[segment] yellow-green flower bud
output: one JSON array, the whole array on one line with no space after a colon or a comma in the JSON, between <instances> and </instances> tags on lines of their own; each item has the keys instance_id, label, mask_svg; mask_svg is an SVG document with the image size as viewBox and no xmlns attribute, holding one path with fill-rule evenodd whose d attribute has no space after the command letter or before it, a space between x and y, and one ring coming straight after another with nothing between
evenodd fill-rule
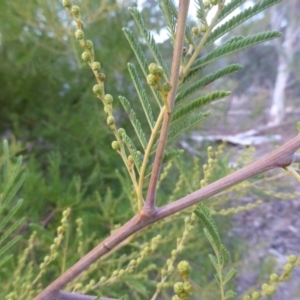
<instances>
[{"instance_id":1,"label":"yellow-green flower bud","mask_svg":"<svg viewBox=\"0 0 300 300\"><path fill-rule=\"evenodd\" d=\"M108 116L107 120L107 124L110 126L111 126L115 124L115 120L113 116Z\"/></svg>"},{"instance_id":2,"label":"yellow-green flower bud","mask_svg":"<svg viewBox=\"0 0 300 300\"><path fill-rule=\"evenodd\" d=\"M217 5L218 1L216 0L211 0L211 4L213 5Z\"/></svg>"},{"instance_id":3,"label":"yellow-green flower bud","mask_svg":"<svg viewBox=\"0 0 300 300\"><path fill-rule=\"evenodd\" d=\"M163 91L166 93L170 92L172 88L172 86L170 82L165 82L163 85Z\"/></svg>"},{"instance_id":4,"label":"yellow-green flower bud","mask_svg":"<svg viewBox=\"0 0 300 300\"><path fill-rule=\"evenodd\" d=\"M104 82L106 77L105 74L101 73L99 73L97 77L101 82Z\"/></svg>"},{"instance_id":5,"label":"yellow-green flower bud","mask_svg":"<svg viewBox=\"0 0 300 300\"><path fill-rule=\"evenodd\" d=\"M192 291L192 286L190 282L186 281L185 283L184 281L184 289L186 293L190 294Z\"/></svg>"},{"instance_id":6,"label":"yellow-green flower bud","mask_svg":"<svg viewBox=\"0 0 300 300\"><path fill-rule=\"evenodd\" d=\"M73 5L71 9L71 10L75 17L78 17L80 13L80 9L79 6L75 5Z\"/></svg>"},{"instance_id":7,"label":"yellow-green flower bud","mask_svg":"<svg viewBox=\"0 0 300 300\"><path fill-rule=\"evenodd\" d=\"M100 279L100 283L104 283L102 282L106 281L107 278L104 276L103 275Z\"/></svg>"},{"instance_id":8,"label":"yellow-green flower bud","mask_svg":"<svg viewBox=\"0 0 300 300\"><path fill-rule=\"evenodd\" d=\"M112 148L115 150L119 150L120 149L120 145L118 141L113 141L112 144Z\"/></svg>"},{"instance_id":9,"label":"yellow-green flower bud","mask_svg":"<svg viewBox=\"0 0 300 300\"><path fill-rule=\"evenodd\" d=\"M276 291L276 286L274 285L268 285L268 287L266 291L268 295L274 294Z\"/></svg>"},{"instance_id":10,"label":"yellow-green flower bud","mask_svg":"<svg viewBox=\"0 0 300 300\"><path fill-rule=\"evenodd\" d=\"M90 55L89 52L85 51L82 53L82 60L86 62L90 59Z\"/></svg>"},{"instance_id":11,"label":"yellow-green flower bud","mask_svg":"<svg viewBox=\"0 0 300 300\"><path fill-rule=\"evenodd\" d=\"M187 278L189 275L191 271L191 267L188 261L184 260L180 262L179 262L177 266L177 270L178 270L180 276L184 278Z\"/></svg>"},{"instance_id":12,"label":"yellow-green flower bud","mask_svg":"<svg viewBox=\"0 0 300 300\"><path fill-rule=\"evenodd\" d=\"M267 289L269 285L267 283L264 283L264 285L263 283L261 287L262 291L263 291Z\"/></svg>"},{"instance_id":13,"label":"yellow-green flower bud","mask_svg":"<svg viewBox=\"0 0 300 300\"><path fill-rule=\"evenodd\" d=\"M172 300L181 300L179 296L178 295L174 295L171 299Z\"/></svg>"},{"instance_id":14,"label":"yellow-green flower bud","mask_svg":"<svg viewBox=\"0 0 300 300\"><path fill-rule=\"evenodd\" d=\"M101 94L102 92L102 87L98 84L97 84L93 86L93 92L96 94Z\"/></svg>"},{"instance_id":15,"label":"yellow-green flower bud","mask_svg":"<svg viewBox=\"0 0 300 300\"><path fill-rule=\"evenodd\" d=\"M184 291L184 284L181 282L176 282L174 285L174 291L177 295L183 293Z\"/></svg>"},{"instance_id":16,"label":"yellow-green flower bud","mask_svg":"<svg viewBox=\"0 0 300 300\"><path fill-rule=\"evenodd\" d=\"M118 134L119 134L121 138L123 134L126 133L124 128L119 128L118 130Z\"/></svg>"},{"instance_id":17,"label":"yellow-green flower bud","mask_svg":"<svg viewBox=\"0 0 300 300\"><path fill-rule=\"evenodd\" d=\"M155 86L157 84L157 80L156 76L152 75L154 74L151 74L147 75L147 82L149 86Z\"/></svg>"},{"instance_id":18,"label":"yellow-green flower bud","mask_svg":"<svg viewBox=\"0 0 300 300\"><path fill-rule=\"evenodd\" d=\"M297 259L298 258L294 255L290 255L288 258L289 263L295 263Z\"/></svg>"},{"instance_id":19,"label":"yellow-green flower bud","mask_svg":"<svg viewBox=\"0 0 300 300\"><path fill-rule=\"evenodd\" d=\"M151 63L148 67L148 69L151 75L152 74L156 74L157 64L153 63Z\"/></svg>"},{"instance_id":20,"label":"yellow-green flower bud","mask_svg":"<svg viewBox=\"0 0 300 300\"><path fill-rule=\"evenodd\" d=\"M112 104L113 100L113 98L110 94L106 94L104 98L104 101L108 104Z\"/></svg>"},{"instance_id":21,"label":"yellow-green flower bud","mask_svg":"<svg viewBox=\"0 0 300 300\"><path fill-rule=\"evenodd\" d=\"M201 26L201 32L205 33L207 30L207 26L203 24Z\"/></svg>"},{"instance_id":22,"label":"yellow-green flower bud","mask_svg":"<svg viewBox=\"0 0 300 300\"><path fill-rule=\"evenodd\" d=\"M71 0L63 0L62 3L62 5L66 8L72 7L71 6Z\"/></svg>"},{"instance_id":23,"label":"yellow-green flower bud","mask_svg":"<svg viewBox=\"0 0 300 300\"><path fill-rule=\"evenodd\" d=\"M191 33L195 36L198 36L199 34L199 28L197 27L193 27L191 31L193 32Z\"/></svg>"},{"instance_id":24,"label":"yellow-green flower bud","mask_svg":"<svg viewBox=\"0 0 300 300\"><path fill-rule=\"evenodd\" d=\"M259 292L256 291L251 294L252 298L252 300L256 300L260 298L260 296Z\"/></svg>"},{"instance_id":25,"label":"yellow-green flower bud","mask_svg":"<svg viewBox=\"0 0 300 300\"><path fill-rule=\"evenodd\" d=\"M90 40L86 40L86 46L88 49L92 49L93 47L93 42Z\"/></svg>"},{"instance_id":26,"label":"yellow-green flower bud","mask_svg":"<svg viewBox=\"0 0 300 300\"><path fill-rule=\"evenodd\" d=\"M210 2L211 1L207 0L205 1L204 2L204 6L207 10L210 6Z\"/></svg>"},{"instance_id":27,"label":"yellow-green flower bud","mask_svg":"<svg viewBox=\"0 0 300 300\"><path fill-rule=\"evenodd\" d=\"M101 66L99 62L93 62L91 67L93 71L100 71L101 67Z\"/></svg>"},{"instance_id":28,"label":"yellow-green flower bud","mask_svg":"<svg viewBox=\"0 0 300 300\"><path fill-rule=\"evenodd\" d=\"M293 269L293 265L289 263L287 263L286 265L285 263L284 270L287 272L291 272Z\"/></svg>"},{"instance_id":29,"label":"yellow-green flower bud","mask_svg":"<svg viewBox=\"0 0 300 300\"><path fill-rule=\"evenodd\" d=\"M83 30L79 29L78 28L75 32L75 38L81 40L79 39L84 39L84 34Z\"/></svg>"},{"instance_id":30,"label":"yellow-green flower bud","mask_svg":"<svg viewBox=\"0 0 300 300\"><path fill-rule=\"evenodd\" d=\"M251 299L249 295L245 295L243 298L243 300L251 300Z\"/></svg>"},{"instance_id":31,"label":"yellow-green flower bud","mask_svg":"<svg viewBox=\"0 0 300 300\"><path fill-rule=\"evenodd\" d=\"M270 281L273 282L278 282L279 276L275 273L274 273L270 275Z\"/></svg>"}]
</instances>

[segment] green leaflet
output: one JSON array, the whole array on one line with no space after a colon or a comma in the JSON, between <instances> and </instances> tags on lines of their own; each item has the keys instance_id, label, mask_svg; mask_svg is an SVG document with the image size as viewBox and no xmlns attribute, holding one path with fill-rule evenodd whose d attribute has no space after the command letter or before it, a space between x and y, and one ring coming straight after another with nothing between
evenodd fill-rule
<instances>
[{"instance_id":1,"label":"green leaflet","mask_svg":"<svg viewBox=\"0 0 300 300\"><path fill-rule=\"evenodd\" d=\"M137 169L138 173L140 173L141 163L141 156L133 142L126 134L127 133L123 133L122 136L122 138L129 151L133 158L134 163Z\"/></svg>"},{"instance_id":2,"label":"green leaflet","mask_svg":"<svg viewBox=\"0 0 300 300\"><path fill-rule=\"evenodd\" d=\"M132 109L130 103L125 97L119 96L120 101L124 108L137 135L144 150L145 148L146 150L147 142L147 141L141 125L139 121L136 116L135 112Z\"/></svg>"},{"instance_id":3,"label":"green leaflet","mask_svg":"<svg viewBox=\"0 0 300 300\"><path fill-rule=\"evenodd\" d=\"M175 99L175 103L177 104L192 94L196 92L202 87L203 87L220 78L224 76L240 70L244 67L238 64L232 64L228 66L217 71L202 78L198 81L185 90L177 94L176 98Z\"/></svg>"},{"instance_id":4,"label":"green leaflet","mask_svg":"<svg viewBox=\"0 0 300 300\"><path fill-rule=\"evenodd\" d=\"M134 36L131 30L127 28L123 28L122 31L123 29L124 34L128 41L137 59L141 69L146 79L148 72L148 63L144 54L138 42ZM160 95L154 88L150 87L158 105L159 106L161 106L162 100Z\"/></svg>"},{"instance_id":5,"label":"green leaflet","mask_svg":"<svg viewBox=\"0 0 300 300\"><path fill-rule=\"evenodd\" d=\"M128 65L128 69L131 77L135 86L137 92L141 103L145 114L148 121L149 125L152 131L155 123L154 121L151 107L146 95L145 91L143 88L134 65L129 63Z\"/></svg>"},{"instance_id":6,"label":"green leaflet","mask_svg":"<svg viewBox=\"0 0 300 300\"><path fill-rule=\"evenodd\" d=\"M145 27L144 22L140 13L137 9L138 8L129 8L129 9L137 24L139 29L147 44L157 64L163 68L164 72L164 77L166 81L168 81L170 76L167 68L162 57L154 39L150 32L145 29Z\"/></svg>"},{"instance_id":7,"label":"green leaflet","mask_svg":"<svg viewBox=\"0 0 300 300\"><path fill-rule=\"evenodd\" d=\"M257 3L252 7L250 7L237 15L231 18L231 19L215 29L209 36L207 41L206 44L209 44L213 42L227 33L237 26L243 23L247 20L271 6L281 2L281 0L262 0Z\"/></svg>"},{"instance_id":8,"label":"green leaflet","mask_svg":"<svg viewBox=\"0 0 300 300\"><path fill-rule=\"evenodd\" d=\"M268 32L263 32L246 37L241 37L237 40L232 40L232 42L228 42L216 48L208 54L200 58L196 61L190 71L195 71L202 68L212 62L224 56L237 51L250 47L256 44L264 42L281 36L281 33L277 31L266 31Z\"/></svg>"},{"instance_id":9,"label":"green leaflet","mask_svg":"<svg viewBox=\"0 0 300 300\"><path fill-rule=\"evenodd\" d=\"M205 95L175 110L172 117L172 123L185 116L197 109L202 107L207 104L212 102L223 98L231 94L231 92L227 91L215 91L215 92Z\"/></svg>"}]
</instances>

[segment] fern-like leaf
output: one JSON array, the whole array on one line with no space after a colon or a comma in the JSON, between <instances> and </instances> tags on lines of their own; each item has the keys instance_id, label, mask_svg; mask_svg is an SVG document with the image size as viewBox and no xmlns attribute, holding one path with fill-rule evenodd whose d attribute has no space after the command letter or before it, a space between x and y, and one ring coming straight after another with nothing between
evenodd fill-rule
<instances>
[{"instance_id":1,"label":"fern-like leaf","mask_svg":"<svg viewBox=\"0 0 300 300\"><path fill-rule=\"evenodd\" d=\"M208 208L202 204L200 202L200 204L196 210L194 211L195 213L200 219L206 229L211 236L217 246L218 251L220 254L221 245L222 245L215 222L211 216L211 215Z\"/></svg>"},{"instance_id":2,"label":"fern-like leaf","mask_svg":"<svg viewBox=\"0 0 300 300\"><path fill-rule=\"evenodd\" d=\"M247 48L252 46L281 36L281 33L277 31L266 31L268 32L263 32L246 37L241 38L240 36L238 40L226 43L216 48L208 54L198 59L194 64L191 69L193 71L200 69L212 62L222 57L234 52Z\"/></svg>"},{"instance_id":3,"label":"fern-like leaf","mask_svg":"<svg viewBox=\"0 0 300 300\"><path fill-rule=\"evenodd\" d=\"M172 117L172 123L192 112L197 109L202 107L207 104L212 102L223 98L230 95L232 93L228 91L215 91L215 92L205 95L181 107L174 111L174 113Z\"/></svg>"},{"instance_id":4,"label":"fern-like leaf","mask_svg":"<svg viewBox=\"0 0 300 300\"><path fill-rule=\"evenodd\" d=\"M136 133L143 148L146 149L147 143L147 141L141 125L138 119L137 118L135 113L132 109L130 103L125 97L119 96L120 101L124 108Z\"/></svg>"},{"instance_id":5,"label":"fern-like leaf","mask_svg":"<svg viewBox=\"0 0 300 300\"><path fill-rule=\"evenodd\" d=\"M217 20L217 24L221 22L223 20L229 15L236 9L247 1L248 0L231 0L229 3L224 6L219 15Z\"/></svg>"},{"instance_id":6,"label":"fern-like leaf","mask_svg":"<svg viewBox=\"0 0 300 300\"><path fill-rule=\"evenodd\" d=\"M260 1L253 6L248 8L237 15L231 18L230 20L218 27L210 34L206 43L208 44L212 43L219 38L230 31L237 26L243 23L247 20L251 18L255 15L261 12L269 7L278 3L282 1L280 0L262 0L264 1Z\"/></svg>"},{"instance_id":7,"label":"fern-like leaf","mask_svg":"<svg viewBox=\"0 0 300 300\"><path fill-rule=\"evenodd\" d=\"M207 25L207 21L206 16L205 8L204 4L202 0L195 0L196 7L197 11L197 17L201 22L202 23L206 25Z\"/></svg>"},{"instance_id":8,"label":"fern-like leaf","mask_svg":"<svg viewBox=\"0 0 300 300\"><path fill-rule=\"evenodd\" d=\"M244 67L238 64L232 64L228 66L217 71L202 78L198 81L185 90L177 94L176 98L175 99L175 103L177 104L192 94L196 92L202 87L207 86L207 85L224 76L238 71L242 69Z\"/></svg>"},{"instance_id":9,"label":"fern-like leaf","mask_svg":"<svg viewBox=\"0 0 300 300\"><path fill-rule=\"evenodd\" d=\"M172 140L174 138L199 122L203 120L209 116L210 112L211 111L206 111L208 112L201 112L194 115L182 121L175 125L173 125L169 132L168 137L168 141Z\"/></svg>"},{"instance_id":10,"label":"fern-like leaf","mask_svg":"<svg viewBox=\"0 0 300 300\"><path fill-rule=\"evenodd\" d=\"M148 72L148 63L144 54L138 42L134 36L131 30L127 28L123 28L122 31L123 29L124 34L128 41L136 57L142 71L146 79ZM155 98L158 105L161 106L162 100L161 95L152 87L151 86L151 90Z\"/></svg>"},{"instance_id":11,"label":"fern-like leaf","mask_svg":"<svg viewBox=\"0 0 300 300\"><path fill-rule=\"evenodd\" d=\"M145 114L148 121L149 125L152 131L155 122L154 122L152 110L149 102L147 98L145 90L143 88L134 65L133 65L129 63L128 66L128 68L129 72L134 84L140 100Z\"/></svg>"},{"instance_id":12,"label":"fern-like leaf","mask_svg":"<svg viewBox=\"0 0 300 300\"><path fill-rule=\"evenodd\" d=\"M137 150L133 142L126 133L123 133L122 136L122 138L130 153L133 158L134 163L139 173L140 173L141 163L141 155Z\"/></svg>"},{"instance_id":13,"label":"fern-like leaf","mask_svg":"<svg viewBox=\"0 0 300 300\"><path fill-rule=\"evenodd\" d=\"M162 15L170 35L173 43L174 43L175 39L175 35L177 20L177 12L176 8L171 0L160 0L156 1L158 2Z\"/></svg>"},{"instance_id":14,"label":"fern-like leaf","mask_svg":"<svg viewBox=\"0 0 300 300\"><path fill-rule=\"evenodd\" d=\"M143 19L140 13L137 8L133 7L135 8L129 8L130 11L137 24L139 29L147 44L157 64L163 68L165 80L168 81L170 76L167 68L162 57L154 39L150 32L145 29L145 27Z\"/></svg>"}]
</instances>

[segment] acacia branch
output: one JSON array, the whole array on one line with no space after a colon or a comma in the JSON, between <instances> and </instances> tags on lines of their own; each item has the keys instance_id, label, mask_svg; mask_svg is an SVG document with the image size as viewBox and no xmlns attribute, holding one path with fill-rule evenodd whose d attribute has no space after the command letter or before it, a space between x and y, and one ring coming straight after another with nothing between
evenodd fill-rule
<instances>
[{"instance_id":1,"label":"acacia branch","mask_svg":"<svg viewBox=\"0 0 300 300\"><path fill-rule=\"evenodd\" d=\"M178 84L179 80L179 73L181 62L183 44L185 33L187 16L189 7L189 0L179 0L178 20L175 41L172 63L171 70L171 74L170 81L172 88L168 94L167 101L170 111L165 111L160 135L157 149L154 161L153 168L150 180L147 194L146 201L143 208L143 214L149 216L155 212L155 208L156 192L157 182L159 177L164 153L167 141L169 127L171 119L171 113L173 109Z\"/></svg>"},{"instance_id":2,"label":"acacia branch","mask_svg":"<svg viewBox=\"0 0 300 300\"><path fill-rule=\"evenodd\" d=\"M83 271L98 259L110 251L131 235L152 224L176 213L216 194L251 177L275 168L287 168L290 164L300 162L300 156L295 153L300 147L300 134L288 142L264 157L237 171L228 175L223 178L172 203L156 209L155 213L149 216L145 215L137 215L129 221L86 255L51 284L33 300L59 300L60 290L68 283L74 279Z\"/></svg>"}]
</instances>

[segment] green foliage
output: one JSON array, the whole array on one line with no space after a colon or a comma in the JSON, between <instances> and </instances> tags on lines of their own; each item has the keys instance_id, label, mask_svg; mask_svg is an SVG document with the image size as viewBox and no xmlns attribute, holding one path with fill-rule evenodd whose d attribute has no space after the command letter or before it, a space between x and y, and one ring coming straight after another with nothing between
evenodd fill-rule
<instances>
[{"instance_id":1,"label":"green foliage","mask_svg":"<svg viewBox=\"0 0 300 300\"><path fill-rule=\"evenodd\" d=\"M237 271L235 269L231 268L228 272L224 272L224 267L228 264L229 258L229 253L224 244L221 243L221 241L216 224L211 215L208 208L201 204L194 212L200 219L204 226L203 230L206 237L210 243L214 251L215 255L209 254L209 258L216 271L215 278L221 292L221 300L230 299L235 298L236 293L231 290L227 290L226 285L237 275Z\"/></svg>"},{"instance_id":2,"label":"green foliage","mask_svg":"<svg viewBox=\"0 0 300 300\"><path fill-rule=\"evenodd\" d=\"M21 235L17 234L17 231L24 222L25 217L15 219L15 215L20 208L23 202L23 199L16 199L18 193L25 179L25 175L22 171L22 156L18 157L14 162L9 150L8 141L4 139L3 144L3 150L0 154L0 269L13 257L12 250L14 245L21 239Z\"/></svg>"}]
</instances>

